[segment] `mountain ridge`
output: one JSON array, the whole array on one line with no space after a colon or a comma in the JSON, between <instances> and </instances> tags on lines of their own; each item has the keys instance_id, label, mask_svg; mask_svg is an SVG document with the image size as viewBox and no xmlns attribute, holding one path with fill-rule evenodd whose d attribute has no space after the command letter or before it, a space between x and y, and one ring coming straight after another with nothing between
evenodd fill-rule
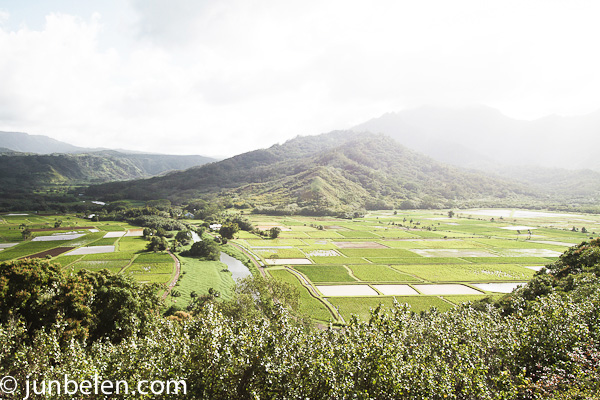
<instances>
[{"instance_id":1,"label":"mountain ridge","mask_svg":"<svg viewBox=\"0 0 600 400\"><path fill-rule=\"evenodd\" d=\"M294 138L281 145L249 152L218 162L145 180L122 183L116 182L90 187L86 193L112 200L127 198L142 200L165 198L178 202L205 195L218 195L221 199L250 207L254 206L297 209L316 209L347 210L358 207L381 206L388 208L398 206L407 201L418 206L431 206L436 208L456 201L476 198L533 195L525 186L509 182L499 177L487 177L482 174L445 165L411 150L383 135L345 131L335 131L327 134Z\"/></svg>"},{"instance_id":2,"label":"mountain ridge","mask_svg":"<svg viewBox=\"0 0 600 400\"><path fill-rule=\"evenodd\" d=\"M587 168L600 171L600 162L591 149L600 144L600 138L597 134L600 130L600 111L581 116L565 117L554 115L530 121L514 119L506 116L497 110L486 106L458 108L448 108L424 106L393 113L387 113L351 128L354 131L368 131L387 134L407 146L441 161L460 166L482 169L504 165L534 165L553 168L557 167L574 170ZM584 149L580 143L587 143ZM454 147L455 152L448 151Z\"/></svg>"}]
</instances>

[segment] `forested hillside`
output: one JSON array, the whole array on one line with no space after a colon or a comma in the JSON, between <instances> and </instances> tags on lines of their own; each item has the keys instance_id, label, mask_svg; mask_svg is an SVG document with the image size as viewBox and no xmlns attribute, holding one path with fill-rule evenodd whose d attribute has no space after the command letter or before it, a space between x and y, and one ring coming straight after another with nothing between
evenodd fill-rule
<instances>
[{"instance_id":1,"label":"forested hillside","mask_svg":"<svg viewBox=\"0 0 600 400\"><path fill-rule=\"evenodd\" d=\"M216 193L236 204L271 208L348 210L356 207L379 208L404 207L408 208L445 206L457 201L480 199L504 199L516 196L535 196L525 187L499 178L447 166L406 148L385 136L366 133L333 132L329 134L310 137L300 137L270 148L246 153L212 164L145 180L123 183L110 183L89 188L87 194L108 199L120 199L125 198L145 200L163 198L179 201Z\"/></svg>"},{"instance_id":2,"label":"forested hillside","mask_svg":"<svg viewBox=\"0 0 600 400\"><path fill-rule=\"evenodd\" d=\"M48 155L26 154L14 152L4 154L0 156L0 191L4 193L33 191L54 185L78 185L96 182L119 181L151 176L177 169L184 169L212 161L212 159L200 156L179 156L144 154L125 154L113 151L104 151L95 153L83 154L56 154Z\"/></svg>"}]
</instances>

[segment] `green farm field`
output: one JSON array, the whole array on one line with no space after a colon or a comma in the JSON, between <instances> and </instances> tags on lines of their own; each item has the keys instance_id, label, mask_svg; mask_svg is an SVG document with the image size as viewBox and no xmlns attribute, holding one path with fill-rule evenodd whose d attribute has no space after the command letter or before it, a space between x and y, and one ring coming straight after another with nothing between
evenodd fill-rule
<instances>
[{"instance_id":1,"label":"green farm field","mask_svg":"<svg viewBox=\"0 0 600 400\"><path fill-rule=\"evenodd\" d=\"M511 291L518 284L524 284L543 266L551 263L570 246L597 236L596 232L600 232L600 215L555 214L550 212L529 212L525 210L455 210L451 219L447 210L394 211L374 211L361 218L350 220L296 216L279 216L249 215L255 225L279 226L283 229L279 239L267 239L244 232L235 242L253 254L272 277L292 283L301 289L301 301L307 302L303 309L319 321L326 320L323 313L329 310L329 319L335 322L347 321L353 313L360 318L367 318L370 310L379 304L390 305L395 301L408 304L415 313L433 306L440 310L446 310L461 302L473 301L488 297L498 298ZM275 267L266 261L274 256L280 259ZM428 286L427 295L423 294L415 284ZM317 287L335 289L325 291L330 297L323 296ZM305 285L311 286L318 299L311 295Z\"/></svg>"},{"instance_id":2,"label":"green farm field","mask_svg":"<svg viewBox=\"0 0 600 400\"><path fill-rule=\"evenodd\" d=\"M526 282L542 267L552 262L570 246L597 236L600 231L600 215L557 214L522 210L456 210L451 219L447 210L391 211L372 211L363 217L350 220L327 217L247 215L254 225L265 228L277 226L283 229L278 239L265 238L248 232L239 232L233 242L248 251L264 269L267 275L287 282L298 288L302 311L319 321L343 323L353 314L366 319L370 309L381 303L387 305L395 300L408 304L417 312L433 306L443 310L463 301L474 301L488 296L499 297ZM94 222L71 215L0 215L0 262L45 253L67 271L108 269L116 273L126 274L143 283L168 283L175 277L175 262L167 253L150 253L145 250L147 242L142 237L117 235L138 228L123 222ZM174 304L184 308L192 300L191 293L206 294L210 288L219 291L223 300L233 297L234 281L224 264L180 256L182 273L176 287L177 297L168 297L167 305ZM61 240L34 239L41 236L56 236L67 232L80 236ZM26 227L33 230L32 237L24 241L21 232ZM53 228L57 221L70 230L57 230Z\"/></svg>"},{"instance_id":3,"label":"green farm field","mask_svg":"<svg viewBox=\"0 0 600 400\"><path fill-rule=\"evenodd\" d=\"M65 271L76 272L83 269L94 271L106 269L114 273L126 273L139 282L166 284L174 277L175 264L170 255L163 253L146 253L145 248L147 242L141 237L110 237L112 232L124 232L140 228L121 222L94 222L71 215L45 215L27 214L9 215L0 215L0 261L5 261L34 256L43 252L58 253L62 247L70 249L56 256L41 256L59 264ZM24 239L22 232L26 227L32 231L32 236L28 239ZM73 228L71 229L54 229L56 221L61 221L61 228ZM3 249L2 243L12 244ZM63 238L63 233L68 240L54 240Z\"/></svg>"}]
</instances>

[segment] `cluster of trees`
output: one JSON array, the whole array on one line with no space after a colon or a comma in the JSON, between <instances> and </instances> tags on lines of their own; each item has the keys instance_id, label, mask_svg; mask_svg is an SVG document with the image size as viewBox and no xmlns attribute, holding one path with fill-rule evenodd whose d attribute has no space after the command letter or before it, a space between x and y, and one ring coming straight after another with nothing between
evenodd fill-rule
<instances>
[{"instance_id":1,"label":"cluster of trees","mask_svg":"<svg viewBox=\"0 0 600 400\"><path fill-rule=\"evenodd\" d=\"M600 391L600 239L574 247L534 277L530 283L497 302L485 301L463 305L444 313L434 310L416 314L403 304L374 310L369 321L350 320L342 329L315 329L297 312L298 293L277 281L255 278L241 283L233 301L221 301L214 293L198 297L192 310L163 318L156 313L158 301L149 287L138 285L122 276L84 272L69 277L47 262L29 260L0 264L0 344L0 375L12 375L21 383L28 379L61 380L66 375L84 380L97 373L107 380L126 380L133 388L138 380L185 380L188 392L168 398L223 399L277 398L380 399L595 399Z\"/></svg>"},{"instance_id":2,"label":"cluster of trees","mask_svg":"<svg viewBox=\"0 0 600 400\"><path fill-rule=\"evenodd\" d=\"M71 339L84 341L108 340L114 343L119 342L145 326L152 319L159 314L160 303L155 294L157 287L152 285L140 286L128 276L112 274L106 270L95 272L82 270L76 274L68 274L61 269L60 265L37 259L0 263L0 322L3 326L20 321L26 326L30 334L57 325L61 326L60 340L66 343Z\"/></svg>"}]
</instances>

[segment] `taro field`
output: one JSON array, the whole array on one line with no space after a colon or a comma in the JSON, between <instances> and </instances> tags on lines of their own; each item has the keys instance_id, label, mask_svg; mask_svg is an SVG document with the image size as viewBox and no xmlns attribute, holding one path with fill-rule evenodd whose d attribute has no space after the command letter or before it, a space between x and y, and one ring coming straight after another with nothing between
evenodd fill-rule
<instances>
[{"instance_id":1,"label":"taro field","mask_svg":"<svg viewBox=\"0 0 600 400\"><path fill-rule=\"evenodd\" d=\"M300 290L301 309L317 320L341 323L356 315L360 318L369 318L370 309L382 304L390 305L395 301L408 304L415 313L434 306L443 311L460 303L490 296L499 297L526 283L539 270L553 261L569 247L596 236L600 229L600 216L543 212L536 211L491 209L487 210L455 210L452 218L447 211L388 211L370 212L364 218L346 219L285 216L280 217L257 215L249 216L254 225L263 231L278 226L282 231L276 240L241 231L235 242L255 257L269 276L291 283Z\"/></svg>"},{"instance_id":2,"label":"taro field","mask_svg":"<svg viewBox=\"0 0 600 400\"><path fill-rule=\"evenodd\" d=\"M146 253L145 248L147 243L142 236L142 229L120 222L96 222L67 215L43 215L24 213L0 214L0 261L4 261L25 258L46 258L61 265L65 270L75 272L82 269L93 270L107 269L114 273L128 274L141 283L155 283L166 284L175 277L175 263L171 256L165 253ZM24 241L22 231L26 228L32 232L32 237ZM59 228L54 227L61 220Z\"/></svg>"}]
</instances>

